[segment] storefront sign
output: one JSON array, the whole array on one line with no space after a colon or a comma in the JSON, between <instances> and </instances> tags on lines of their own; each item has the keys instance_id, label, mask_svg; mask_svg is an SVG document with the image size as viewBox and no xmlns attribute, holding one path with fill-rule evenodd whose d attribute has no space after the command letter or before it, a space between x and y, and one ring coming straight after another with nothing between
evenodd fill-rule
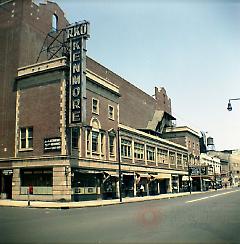
<instances>
[{"instance_id":1,"label":"storefront sign","mask_svg":"<svg viewBox=\"0 0 240 244\"><path fill-rule=\"evenodd\" d=\"M191 174L189 174L193 176L202 175L207 175L207 171L205 165L204 167L198 166L194 166L196 167L190 167L190 170Z\"/></svg>"},{"instance_id":2,"label":"storefront sign","mask_svg":"<svg viewBox=\"0 0 240 244\"><path fill-rule=\"evenodd\" d=\"M55 151L61 151L61 138L59 137L55 137L57 138L45 138L44 141L44 152Z\"/></svg>"},{"instance_id":3,"label":"storefront sign","mask_svg":"<svg viewBox=\"0 0 240 244\"><path fill-rule=\"evenodd\" d=\"M85 103L84 99L86 98L86 40L89 36L89 22L84 22L78 23L74 25L67 28L67 39L69 43L70 49L70 66L69 89L69 123L71 126L75 125L84 121L86 116L85 107Z\"/></svg>"},{"instance_id":4,"label":"storefront sign","mask_svg":"<svg viewBox=\"0 0 240 244\"><path fill-rule=\"evenodd\" d=\"M2 174L5 175L9 175L13 174L13 170L11 169L6 169L2 171Z\"/></svg>"}]
</instances>

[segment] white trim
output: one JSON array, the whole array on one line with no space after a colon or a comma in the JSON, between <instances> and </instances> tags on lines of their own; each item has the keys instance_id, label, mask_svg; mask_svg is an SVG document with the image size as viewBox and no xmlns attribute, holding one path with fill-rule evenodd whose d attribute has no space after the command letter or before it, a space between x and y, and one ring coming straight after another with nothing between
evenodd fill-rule
<instances>
[{"instance_id":1,"label":"white trim","mask_svg":"<svg viewBox=\"0 0 240 244\"><path fill-rule=\"evenodd\" d=\"M153 139L159 142L172 146L188 151L187 147L185 147L179 144L169 141L165 139L160 138L156 136L154 136L144 132L122 124L119 124L119 128L122 129L132 132L136 134L141 135L149 139Z\"/></svg>"},{"instance_id":2,"label":"white trim","mask_svg":"<svg viewBox=\"0 0 240 244\"><path fill-rule=\"evenodd\" d=\"M116 85L110 82L102 77L98 75L92 71L91 72L88 68L87 71L86 69L87 73L86 75L88 79L92 80L114 92L119 94L119 87Z\"/></svg>"}]
</instances>

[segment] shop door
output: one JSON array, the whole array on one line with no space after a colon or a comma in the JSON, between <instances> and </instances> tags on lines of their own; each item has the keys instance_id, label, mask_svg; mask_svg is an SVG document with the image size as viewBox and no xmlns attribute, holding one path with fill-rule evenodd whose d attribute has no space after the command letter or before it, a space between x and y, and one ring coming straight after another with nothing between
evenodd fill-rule
<instances>
[{"instance_id":1,"label":"shop door","mask_svg":"<svg viewBox=\"0 0 240 244\"><path fill-rule=\"evenodd\" d=\"M167 193L167 181L165 178L164 180L160 180L160 194L164 194Z\"/></svg>"},{"instance_id":2,"label":"shop door","mask_svg":"<svg viewBox=\"0 0 240 244\"><path fill-rule=\"evenodd\" d=\"M8 199L12 199L12 175L6 175L2 176L4 177L4 191L6 194L6 198Z\"/></svg>"}]
</instances>

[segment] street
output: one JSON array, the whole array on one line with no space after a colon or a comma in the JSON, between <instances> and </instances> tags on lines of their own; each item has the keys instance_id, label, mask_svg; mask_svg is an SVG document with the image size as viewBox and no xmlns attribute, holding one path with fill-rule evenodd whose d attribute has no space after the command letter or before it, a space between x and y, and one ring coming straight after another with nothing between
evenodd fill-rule
<instances>
[{"instance_id":1,"label":"street","mask_svg":"<svg viewBox=\"0 0 240 244\"><path fill-rule=\"evenodd\" d=\"M59 209L45 209L0 207L0 242L3 243L37 243L69 243L73 242L82 243L127 243L131 242L136 243L164 243L168 242L175 243L194 243L210 242L215 243L240 243L240 188L232 188L224 190L169 199L131 203L110 206L63 210Z\"/></svg>"}]
</instances>

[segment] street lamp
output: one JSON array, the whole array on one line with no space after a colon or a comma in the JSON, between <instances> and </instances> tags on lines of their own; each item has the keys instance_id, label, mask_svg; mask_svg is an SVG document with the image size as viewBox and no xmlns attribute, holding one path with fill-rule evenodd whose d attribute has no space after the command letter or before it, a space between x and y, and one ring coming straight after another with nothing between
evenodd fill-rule
<instances>
[{"instance_id":1,"label":"street lamp","mask_svg":"<svg viewBox=\"0 0 240 244\"><path fill-rule=\"evenodd\" d=\"M228 106L227 107L228 111L232 111L232 107L231 102L233 100L240 100L240 98L232 98L234 99L229 99Z\"/></svg>"},{"instance_id":2,"label":"street lamp","mask_svg":"<svg viewBox=\"0 0 240 244\"><path fill-rule=\"evenodd\" d=\"M117 135L118 151L118 164L119 170L118 168L119 172L119 196L120 194L119 199L121 203L122 201L122 178L121 163L121 156L120 149L121 151L120 140L120 128L118 128L117 131Z\"/></svg>"}]
</instances>

